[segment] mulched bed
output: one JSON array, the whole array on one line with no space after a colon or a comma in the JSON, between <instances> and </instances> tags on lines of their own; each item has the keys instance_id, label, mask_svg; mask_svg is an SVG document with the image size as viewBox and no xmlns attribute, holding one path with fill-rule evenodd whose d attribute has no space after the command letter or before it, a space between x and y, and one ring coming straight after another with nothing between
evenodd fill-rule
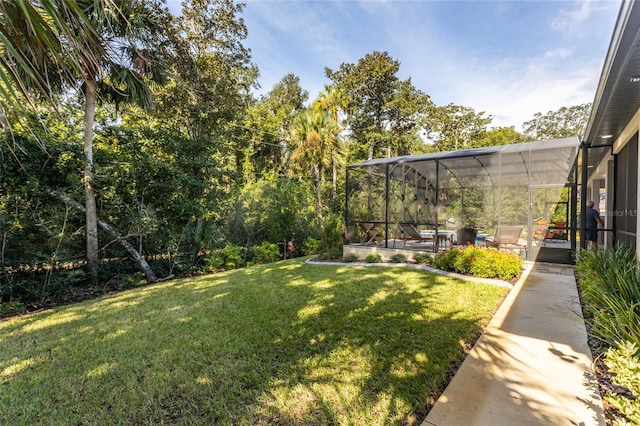
<instances>
[{"instance_id":1,"label":"mulched bed","mask_svg":"<svg viewBox=\"0 0 640 426\"><path fill-rule=\"evenodd\" d=\"M597 378L600 396L601 395L605 418L607 425L613 425L615 421L621 421L626 418L617 409L607 402L604 398L605 394L610 393L632 399L634 398L633 394L626 388L615 385L612 380L613 374L609 370L604 361L604 353L606 349L601 342L594 338L589 338L589 345L594 358L594 363L593 367ZM590 325L587 320L586 324L588 332L590 330Z\"/></svg>"}]
</instances>

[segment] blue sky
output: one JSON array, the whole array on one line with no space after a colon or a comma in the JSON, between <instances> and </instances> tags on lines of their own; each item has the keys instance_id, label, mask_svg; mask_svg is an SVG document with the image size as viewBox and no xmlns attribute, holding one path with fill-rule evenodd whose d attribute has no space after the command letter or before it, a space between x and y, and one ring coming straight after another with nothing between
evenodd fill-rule
<instances>
[{"instance_id":1,"label":"blue sky","mask_svg":"<svg viewBox=\"0 0 640 426\"><path fill-rule=\"evenodd\" d=\"M359 1L297 0L248 0L242 16L249 31L244 45L251 49L253 61L260 70L260 93L267 93L287 72L297 75L313 100L329 81L325 76L325 67L335 70L343 63L355 63L369 52L384 51L400 63L399 78L411 78L415 87L430 95L436 105L456 104L474 108L494 117L493 126L514 126L517 130L536 113L593 101L620 4L619 0L581 1L486 1L435 1L363 0ZM180 12L179 0L167 0L173 13Z\"/></svg>"}]
</instances>

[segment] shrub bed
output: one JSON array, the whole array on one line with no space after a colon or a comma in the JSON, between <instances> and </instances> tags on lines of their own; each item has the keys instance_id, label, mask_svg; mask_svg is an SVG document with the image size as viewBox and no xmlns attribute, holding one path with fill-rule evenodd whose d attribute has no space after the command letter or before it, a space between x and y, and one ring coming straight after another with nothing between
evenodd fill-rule
<instances>
[{"instance_id":1,"label":"shrub bed","mask_svg":"<svg viewBox=\"0 0 640 426\"><path fill-rule=\"evenodd\" d=\"M522 259L518 256L512 253L491 248L487 248L476 246L470 246L466 248L455 248L440 253L435 256L433 260L433 264L436 268L448 271L454 271L459 273L466 274L481 278L496 278L508 281L519 277L522 269Z\"/></svg>"},{"instance_id":2,"label":"shrub bed","mask_svg":"<svg viewBox=\"0 0 640 426\"><path fill-rule=\"evenodd\" d=\"M640 347L640 287L640 266L634 250L624 245L619 245L614 248L604 250L586 251L581 251L578 257L576 272L580 285L585 312L592 322L592 333L599 339L609 345L613 345L621 341L629 341Z\"/></svg>"},{"instance_id":3,"label":"shrub bed","mask_svg":"<svg viewBox=\"0 0 640 426\"><path fill-rule=\"evenodd\" d=\"M625 245L600 250L584 250L580 252L577 261L576 274L581 292L584 313L589 325L589 333L604 344L605 363L613 375L612 382L618 387L604 392L604 398L633 424L640 424L640 357L637 353L640 343L640 267L635 250ZM628 424L621 421L615 424Z\"/></svg>"}]
</instances>

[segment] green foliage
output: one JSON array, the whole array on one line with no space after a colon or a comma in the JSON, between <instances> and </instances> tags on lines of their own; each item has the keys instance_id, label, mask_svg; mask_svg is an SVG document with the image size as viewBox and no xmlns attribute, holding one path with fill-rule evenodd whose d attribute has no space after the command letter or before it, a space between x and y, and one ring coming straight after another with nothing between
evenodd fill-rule
<instances>
[{"instance_id":1,"label":"green foliage","mask_svg":"<svg viewBox=\"0 0 640 426\"><path fill-rule=\"evenodd\" d=\"M359 256L355 253L348 253L343 257L343 261L348 263L352 263L357 261L358 259L359 261Z\"/></svg>"},{"instance_id":2,"label":"green foliage","mask_svg":"<svg viewBox=\"0 0 640 426\"><path fill-rule=\"evenodd\" d=\"M587 315L592 319L592 333L607 344L612 345L619 341L628 341L640 346L640 287L640 266L634 250L626 245L619 244L612 248L593 250L581 250L578 256L576 272L582 292L582 298Z\"/></svg>"},{"instance_id":3,"label":"green foliage","mask_svg":"<svg viewBox=\"0 0 640 426\"><path fill-rule=\"evenodd\" d=\"M439 253L433 258L433 266L438 269L446 271L451 271L455 270L454 264L461 250L462 249L457 248L453 248Z\"/></svg>"},{"instance_id":4,"label":"green foliage","mask_svg":"<svg viewBox=\"0 0 640 426\"><path fill-rule=\"evenodd\" d=\"M417 253L413 255L413 257L414 261L420 264L425 264L427 265L432 263L433 261L433 256L428 253Z\"/></svg>"},{"instance_id":5,"label":"green foliage","mask_svg":"<svg viewBox=\"0 0 640 426\"><path fill-rule=\"evenodd\" d=\"M380 263L382 262L382 258L380 254L376 253L369 253L364 259L366 263Z\"/></svg>"},{"instance_id":6,"label":"green foliage","mask_svg":"<svg viewBox=\"0 0 640 426\"><path fill-rule=\"evenodd\" d=\"M615 385L620 386L628 390L632 395L632 397L607 392L604 398L627 418L631 423L636 425L640 424L640 358L636 355L638 348L634 343L628 342L619 342L616 348L610 347L605 354L605 363L613 375L612 381ZM629 423L623 422L615 422L620 425Z\"/></svg>"},{"instance_id":7,"label":"green foliage","mask_svg":"<svg viewBox=\"0 0 640 426\"><path fill-rule=\"evenodd\" d=\"M451 104L444 106L436 107L428 119L430 131L430 136L437 151L446 151L466 149L483 146L483 139L487 137L487 126L492 120L492 116L485 116L485 112L476 113L472 108Z\"/></svg>"},{"instance_id":8,"label":"green foliage","mask_svg":"<svg viewBox=\"0 0 640 426\"><path fill-rule=\"evenodd\" d=\"M206 264L211 271L214 271L222 269L236 269L243 266L242 248L233 244L228 244L222 249L218 249L214 250L204 258Z\"/></svg>"},{"instance_id":9,"label":"green foliage","mask_svg":"<svg viewBox=\"0 0 640 426\"><path fill-rule=\"evenodd\" d=\"M434 266L439 269L458 272L459 273L466 274L481 278L496 278L504 280L509 280L519 277L522 269L522 259L513 253L494 249L475 246L470 246L463 249L456 248L437 254L434 259Z\"/></svg>"},{"instance_id":10,"label":"green foliage","mask_svg":"<svg viewBox=\"0 0 640 426\"><path fill-rule=\"evenodd\" d=\"M0 318L2 317L14 315L19 314L26 310L25 304L18 300L14 300L9 302L0 303Z\"/></svg>"},{"instance_id":11,"label":"green foliage","mask_svg":"<svg viewBox=\"0 0 640 426\"><path fill-rule=\"evenodd\" d=\"M142 286L146 284L145 274L141 272L137 272L126 276L121 280L122 288L130 288Z\"/></svg>"},{"instance_id":12,"label":"green foliage","mask_svg":"<svg viewBox=\"0 0 640 426\"><path fill-rule=\"evenodd\" d=\"M502 145L526 142L534 140L534 138L530 136L526 136L516 131L514 127L510 126L511 127L503 127L493 128L487 131L484 137L476 142L475 142L474 146L481 147L498 146Z\"/></svg>"},{"instance_id":13,"label":"green foliage","mask_svg":"<svg viewBox=\"0 0 640 426\"><path fill-rule=\"evenodd\" d=\"M329 215L325 222L325 229L321 239L322 243L322 252L328 256L334 258L341 258L344 241L344 236L345 228L342 216L336 215Z\"/></svg>"},{"instance_id":14,"label":"green foliage","mask_svg":"<svg viewBox=\"0 0 640 426\"><path fill-rule=\"evenodd\" d=\"M390 259L391 263L406 263L407 261L407 256L401 253L396 253L398 254L394 254Z\"/></svg>"},{"instance_id":15,"label":"green foliage","mask_svg":"<svg viewBox=\"0 0 640 426\"><path fill-rule=\"evenodd\" d=\"M308 92L302 89L299 77L292 74L287 74L264 96L253 105L249 106L243 118L244 128L249 129L248 134L249 144L243 149L245 182L250 182L254 180L256 175L277 175L285 165L283 158L285 154L281 146L281 141L290 140L290 128L295 116L304 109L304 105L308 98Z\"/></svg>"},{"instance_id":16,"label":"green foliage","mask_svg":"<svg viewBox=\"0 0 640 426\"><path fill-rule=\"evenodd\" d=\"M465 274L471 274L471 271L475 264L478 263L485 264L486 255L482 252L478 251L471 247L460 250L453 261L453 270L460 273Z\"/></svg>"},{"instance_id":17,"label":"green foliage","mask_svg":"<svg viewBox=\"0 0 640 426\"><path fill-rule=\"evenodd\" d=\"M550 111L545 114L539 112L535 114L533 119L524 123L523 124L524 133L536 140L552 139L576 136L580 136L584 134L587 122L591 109L591 103L586 103L569 107L562 107L555 111Z\"/></svg>"},{"instance_id":18,"label":"green foliage","mask_svg":"<svg viewBox=\"0 0 640 426\"><path fill-rule=\"evenodd\" d=\"M264 241L258 246L253 248L253 252L254 256L252 260L251 264L261 264L270 263L278 261L282 259L282 255L280 250L277 244L268 242L269 241Z\"/></svg>"},{"instance_id":19,"label":"green foliage","mask_svg":"<svg viewBox=\"0 0 640 426\"><path fill-rule=\"evenodd\" d=\"M432 111L433 105L428 95L415 88L410 79L400 80L397 76L401 65L386 52L375 51L359 59L357 63L344 63L336 70L326 69L326 74L332 81L336 89L344 93L347 99L347 110L351 112L347 117L347 123L351 133L350 161L354 161L387 156L387 149L391 151L391 155L404 155L412 153L422 145L418 132L421 128L421 119Z\"/></svg>"},{"instance_id":20,"label":"green foliage","mask_svg":"<svg viewBox=\"0 0 640 426\"><path fill-rule=\"evenodd\" d=\"M302 251L303 255L313 255L320 254L322 249L322 241L313 237L309 236L305 240L303 244Z\"/></svg>"},{"instance_id":21,"label":"green foliage","mask_svg":"<svg viewBox=\"0 0 640 426\"><path fill-rule=\"evenodd\" d=\"M229 238L236 244L252 246L264 241L279 243L293 239L297 241L303 241L315 230L309 225L313 223L314 213L313 209L314 203L311 185L301 180L283 177L277 178L266 178L247 184L240 188L230 214L229 227Z\"/></svg>"}]
</instances>

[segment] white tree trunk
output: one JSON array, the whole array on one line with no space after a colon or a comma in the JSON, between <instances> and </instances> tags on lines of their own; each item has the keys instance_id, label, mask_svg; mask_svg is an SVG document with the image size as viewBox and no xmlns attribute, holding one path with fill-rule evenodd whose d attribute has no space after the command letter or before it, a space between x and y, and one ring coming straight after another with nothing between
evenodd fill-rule
<instances>
[{"instance_id":1,"label":"white tree trunk","mask_svg":"<svg viewBox=\"0 0 640 426\"><path fill-rule=\"evenodd\" d=\"M97 284L99 257L98 252L99 248L97 222L97 212L93 182L93 129L95 116L96 98L96 93L97 83L92 79L85 79L85 106L84 129L84 144L83 151L85 158L84 178L85 200L86 236L86 250L88 275L89 279L94 285Z\"/></svg>"},{"instance_id":2,"label":"white tree trunk","mask_svg":"<svg viewBox=\"0 0 640 426\"><path fill-rule=\"evenodd\" d=\"M113 238L119 242L127 252L136 262L141 270L146 276L149 283L158 281L157 277L147 262L133 246L123 237L119 235L117 231L112 228L107 222L97 219L97 224ZM86 214L86 209L79 203L67 196L49 189L48 193L61 200L77 210Z\"/></svg>"},{"instance_id":3,"label":"white tree trunk","mask_svg":"<svg viewBox=\"0 0 640 426\"><path fill-rule=\"evenodd\" d=\"M322 184L320 170L317 164L313 164L312 167L312 171L314 178L316 189L316 204L317 216L320 228L324 233L324 225L323 212L322 214L323 207L321 195L321 182Z\"/></svg>"}]
</instances>

